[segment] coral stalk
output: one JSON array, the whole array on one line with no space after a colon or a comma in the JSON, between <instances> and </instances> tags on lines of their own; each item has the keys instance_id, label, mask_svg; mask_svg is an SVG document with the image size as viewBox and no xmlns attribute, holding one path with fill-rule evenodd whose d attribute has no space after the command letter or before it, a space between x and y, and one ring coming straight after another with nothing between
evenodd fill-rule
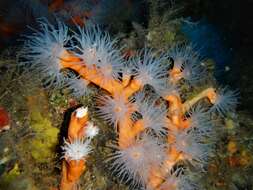
<instances>
[{"instance_id":1,"label":"coral stalk","mask_svg":"<svg viewBox=\"0 0 253 190\"><path fill-rule=\"evenodd\" d=\"M91 149L89 145L90 141L89 139L85 141L84 138L86 137L91 138L95 136L98 132L92 124L88 123L88 108L80 107L72 113L68 130L68 138L65 142L65 146L63 146L64 154L64 159L62 165L62 176L60 186L60 190L73 190L75 187L77 182L82 174L86 168L86 158Z\"/></svg>"},{"instance_id":2,"label":"coral stalk","mask_svg":"<svg viewBox=\"0 0 253 190\"><path fill-rule=\"evenodd\" d=\"M62 68L66 68L71 69L75 71L82 77L88 81L89 81L110 93L114 97L118 94L122 94L126 99L129 97L141 88L141 87L140 83L136 80L125 80L123 84L118 81L113 79L107 79L107 83L104 83L104 79L105 80L101 71L96 68L95 65L92 67L87 67L85 64L85 60L82 61L77 57L72 54L65 51L61 58L61 64Z\"/></svg>"}]
</instances>

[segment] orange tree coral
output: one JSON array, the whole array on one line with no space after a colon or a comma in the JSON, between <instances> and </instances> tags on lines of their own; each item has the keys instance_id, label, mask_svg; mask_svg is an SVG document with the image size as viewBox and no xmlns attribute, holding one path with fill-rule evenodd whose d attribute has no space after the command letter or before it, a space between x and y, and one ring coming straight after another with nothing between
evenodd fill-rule
<instances>
[{"instance_id":1,"label":"orange tree coral","mask_svg":"<svg viewBox=\"0 0 253 190\"><path fill-rule=\"evenodd\" d=\"M85 170L86 166L86 159L91 150L90 141L98 132L98 130L92 123L88 121L88 108L80 107L73 112L71 116L70 123L68 129L68 137L66 141L65 139L65 144L62 148L64 152L64 159L62 165L62 176L60 185L59 190L71 190L76 188L79 179L82 174Z\"/></svg>"},{"instance_id":2,"label":"orange tree coral","mask_svg":"<svg viewBox=\"0 0 253 190\"><path fill-rule=\"evenodd\" d=\"M97 96L98 115L114 127L118 137L117 143L114 147L115 151L108 161L111 163L112 172L123 182L145 189L165 190L178 189L196 189L196 183L192 178L193 174L186 169L189 163L199 169L204 170L214 146L215 133L214 128L217 118L222 118L229 112L233 112L237 103L237 93L226 88L216 88L212 86L208 87L188 100L184 99L185 95L181 92L182 86L187 84L195 88L199 88L206 77L205 67L201 64L199 57L188 44L177 45L161 55L153 50L145 48L128 60L124 60L121 52L117 47L117 40L111 38L108 33L102 31L96 26L84 28L77 28L77 32L70 32L67 26L60 22L55 27L43 19L39 21L41 28L28 37L20 54L20 65L30 69L43 81L45 86L49 88L64 85L71 89L77 94L82 95L87 91L89 84L94 84L104 90L105 94ZM62 69L70 69L79 74L77 78L69 78L61 73ZM202 104L203 100L210 104Z\"/></svg>"}]
</instances>

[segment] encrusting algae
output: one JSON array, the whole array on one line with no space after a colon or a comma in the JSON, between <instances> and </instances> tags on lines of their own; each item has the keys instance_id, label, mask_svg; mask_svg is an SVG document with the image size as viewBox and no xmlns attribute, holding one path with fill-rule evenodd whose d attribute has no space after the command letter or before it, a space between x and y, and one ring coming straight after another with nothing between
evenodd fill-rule
<instances>
[{"instance_id":1,"label":"encrusting algae","mask_svg":"<svg viewBox=\"0 0 253 190\"><path fill-rule=\"evenodd\" d=\"M38 100L38 98L34 96L30 96L29 98L28 96L28 106L30 114L30 125L35 134L35 137L31 140L24 142L25 143L20 146L27 147L26 149L30 152L33 158L39 163L45 163L52 158L52 153L58 143L58 137L59 129L53 126L51 122L49 117L46 117L44 113L41 112L41 107L46 105L37 106L42 103L38 101L43 101L43 98L39 98ZM44 96L45 95L41 94L40 97ZM43 109L46 110L48 109Z\"/></svg>"},{"instance_id":2,"label":"encrusting algae","mask_svg":"<svg viewBox=\"0 0 253 190\"><path fill-rule=\"evenodd\" d=\"M94 26L84 28L78 27L78 32L72 33L64 23L58 21L56 27L44 20L39 20L41 29L28 36L19 57L21 67L27 68L41 78L44 86L50 89L83 85L84 87L74 91L87 89L92 85L97 86L101 92L97 98L95 114L113 126L117 135L117 142L111 147L115 150L106 161L111 164L111 171L122 182L139 189L160 190L189 189L200 188L200 184L194 179L196 175L186 166L193 165L197 170L204 171L212 154L215 141L217 120L225 117L227 113L234 112L237 103L237 93L226 88L219 88L215 86L209 86L190 99L185 99L180 87L186 85L195 88L202 85L205 80L206 68L201 64L201 60L189 44L179 44L172 47L168 52L159 53L154 50L146 48L125 59L117 48L117 40L112 40L108 33L101 31L100 27ZM79 178L86 168L86 158L91 150L89 143L98 131L89 121L87 108L82 107L75 110L71 116L67 138L63 147L62 179L59 190L69 190L74 188ZM71 70L77 75L76 80L77 85L73 84L73 77L69 78L69 74L64 74L63 70Z\"/></svg>"}]
</instances>

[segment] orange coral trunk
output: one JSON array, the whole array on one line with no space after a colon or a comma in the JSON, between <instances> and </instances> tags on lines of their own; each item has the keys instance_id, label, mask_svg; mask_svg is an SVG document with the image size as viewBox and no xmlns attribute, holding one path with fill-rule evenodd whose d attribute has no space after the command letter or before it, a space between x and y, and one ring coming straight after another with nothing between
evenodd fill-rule
<instances>
[{"instance_id":1,"label":"orange coral trunk","mask_svg":"<svg viewBox=\"0 0 253 190\"><path fill-rule=\"evenodd\" d=\"M70 161L66 161L64 160L62 164L62 177L60 186L60 190L73 190L75 189L76 183L84 171L86 167L85 165L85 161L84 160L76 161L74 160Z\"/></svg>"},{"instance_id":2,"label":"orange coral trunk","mask_svg":"<svg viewBox=\"0 0 253 190\"><path fill-rule=\"evenodd\" d=\"M81 159L82 160L69 160L66 157L62 164L62 175L60 187L60 190L74 190L77 182L80 177L85 170L86 169L85 160ZM76 110L72 113L68 130L68 139L71 143L72 142L76 139L80 139L84 138L85 134L85 127L88 121L88 113L86 108L81 107Z\"/></svg>"}]
</instances>

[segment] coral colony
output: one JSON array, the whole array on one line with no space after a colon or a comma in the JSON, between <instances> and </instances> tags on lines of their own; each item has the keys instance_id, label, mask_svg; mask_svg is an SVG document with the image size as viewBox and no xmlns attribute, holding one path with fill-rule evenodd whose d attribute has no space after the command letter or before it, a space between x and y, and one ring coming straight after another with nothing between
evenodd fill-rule
<instances>
[{"instance_id":1,"label":"coral colony","mask_svg":"<svg viewBox=\"0 0 253 190\"><path fill-rule=\"evenodd\" d=\"M215 126L218 120L223 118L228 113L233 112L237 103L237 93L226 88L207 87L203 86L201 92L186 100L182 88L186 85L199 88L206 76L205 69L202 65L199 57L193 50L190 45L180 44L163 53L159 53L154 50L145 48L128 59L124 58L121 50L117 49L117 40L111 39L108 33L104 32L97 26L85 28L77 27L77 32L70 31L65 24L60 22L55 26L43 20L39 20L40 30L34 30L33 34L27 37L20 55L20 66L28 68L36 74L49 89L63 86L73 90L73 93L79 96L86 95L90 84L98 86L101 91L96 103L98 110L96 114L114 128L117 135L117 143L113 145L114 151L106 160L110 165L112 174L117 177L123 183L134 189L163 190L186 189L199 189L193 169L204 172L215 144ZM98 132L98 128L88 121L88 108L81 107L72 113L67 138L63 147L63 154L62 180L59 189L64 190L73 189L80 176L85 170L85 164L87 156L91 151L90 141ZM62 69L69 69L78 74L77 78L62 74Z\"/></svg>"}]
</instances>

